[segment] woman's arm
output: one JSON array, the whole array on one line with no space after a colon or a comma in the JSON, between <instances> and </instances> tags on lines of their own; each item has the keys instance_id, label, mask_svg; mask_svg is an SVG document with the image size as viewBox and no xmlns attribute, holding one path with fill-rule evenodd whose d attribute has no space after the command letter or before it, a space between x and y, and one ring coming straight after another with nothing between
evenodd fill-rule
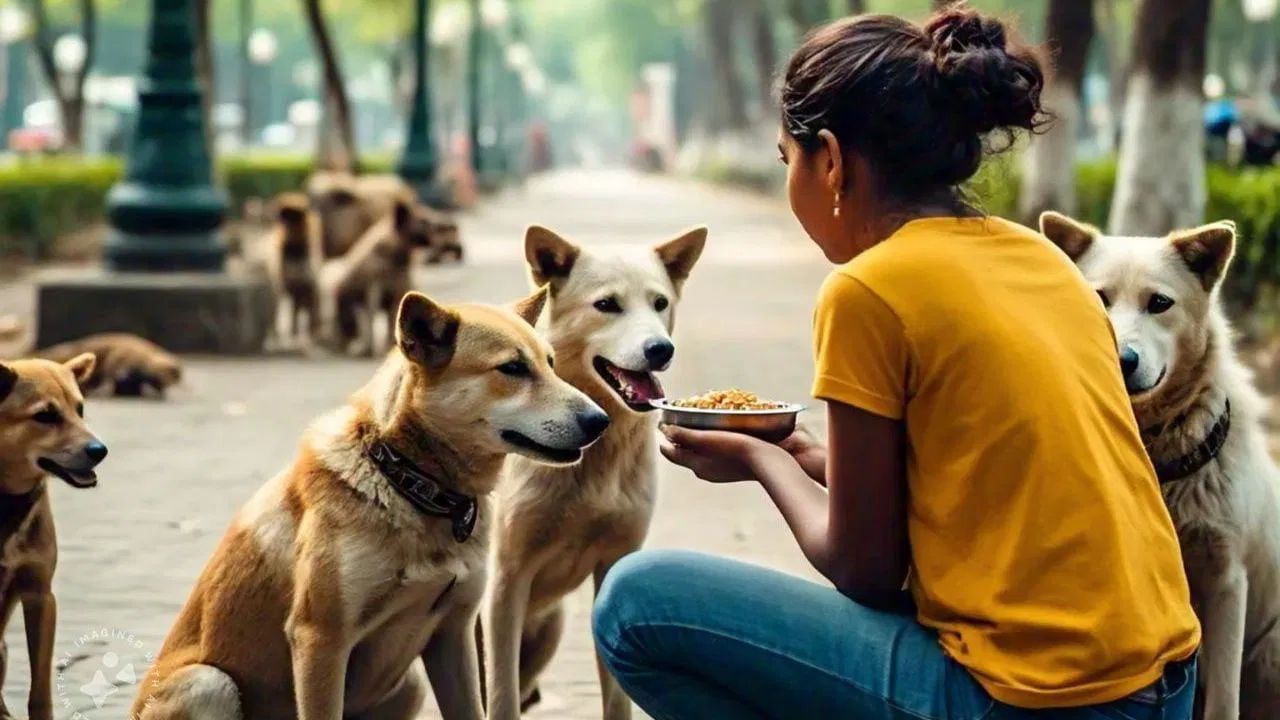
<instances>
[{"instance_id":1,"label":"woman's arm","mask_svg":"<svg viewBox=\"0 0 1280 720\"><path fill-rule=\"evenodd\" d=\"M901 590L909 562L906 525L905 446L902 424L835 401L828 404L829 428L827 492L813 482L794 457L777 446L741 435L668 428L663 453L671 460L694 470L701 478L717 480L758 479L782 513L808 560L842 592L859 603L883 609L900 609L902 598Z\"/></svg>"}]
</instances>

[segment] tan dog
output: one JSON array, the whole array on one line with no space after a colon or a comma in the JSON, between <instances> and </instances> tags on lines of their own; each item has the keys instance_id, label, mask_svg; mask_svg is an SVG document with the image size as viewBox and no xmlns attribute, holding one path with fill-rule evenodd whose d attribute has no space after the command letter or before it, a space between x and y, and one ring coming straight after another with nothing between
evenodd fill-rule
<instances>
[{"instance_id":1,"label":"tan dog","mask_svg":"<svg viewBox=\"0 0 1280 720\"><path fill-rule=\"evenodd\" d=\"M1212 720L1280 718L1280 558L1280 474L1268 453L1266 434L1261 424L1262 404L1248 372L1234 355L1230 329L1217 294L1235 248L1235 225L1225 221L1160 237L1111 237L1054 212L1041 217L1041 230L1075 261L1107 306L1119 347L1119 359L1134 411L1179 537L1194 608L1204 630L1199 673L1204 718Z\"/></svg>"},{"instance_id":2,"label":"tan dog","mask_svg":"<svg viewBox=\"0 0 1280 720\"><path fill-rule=\"evenodd\" d=\"M57 560L56 538L45 478L51 473L77 489L96 486L95 466L107 455L107 449L90 431L83 418L83 397L78 386L92 375L95 357L84 353L63 364L39 359L17 360L0 365L0 494L0 618L1 633L17 603L22 603L32 677L28 705L30 720L52 720L51 678L57 604L50 588ZM0 641L0 683L4 680L8 657L7 647ZM14 718L0 698L0 719Z\"/></svg>"},{"instance_id":3,"label":"tan dog","mask_svg":"<svg viewBox=\"0 0 1280 720\"><path fill-rule=\"evenodd\" d=\"M309 339L314 340L320 331L320 318L317 279L322 253L321 243L322 237L319 215L310 209L307 197L300 193L284 193L274 200L274 212L276 219L267 239L270 249L267 258L267 267L276 297L278 311L287 307L290 340L296 342L301 338L302 319L305 314L309 330Z\"/></svg>"},{"instance_id":4,"label":"tan dog","mask_svg":"<svg viewBox=\"0 0 1280 720\"><path fill-rule=\"evenodd\" d=\"M664 396L653 373L667 369L676 351L670 337L680 290L704 247L707 229L696 228L654 248L606 255L589 252L543 228L532 227L526 236L526 255L535 284L550 284L552 294L546 331L557 356L557 373L607 410L612 425L597 444L587 450L581 465L551 469L514 457L499 491L494 577L485 617L486 653L490 718L512 720L539 698L537 679L557 648L563 625L562 599L591 576L597 588L614 562L640 547L648 531L656 490L656 454L654 424L647 401ZM602 665L599 673L606 720L629 717L630 701Z\"/></svg>"},{"instance_id":5,"label":"tan dog","mask_svg":"<svg viewBox=\"0 0 1280 720\"><path fill-rule=\"evenodd\" d=\"M422 206L413 190L398 176L387 174L374 174L355 176L345 173L317 172L308 180L307 195L323 223L322 245L324 258L338 258L348 253L371 227L388 216L400 202L421 206L417 210L435 226L430 245L424 246L426 262L432 264L462 260L463 253L456 224L447 214Z\"/></svg>"},{"instance_id":6,"label":"tan dog","mask_svg":"<svg viewBox=\"0 0 1280 720\"><path fill-rule=\"evenodd\" d=\"M152 391L162 398L167 390L181 380L182 366L178 358L157 345L139 336L126 333L102 333L56 345L34 352L33 356L64 363L84 353L93 354L97 360L89 376L81 381L82 390L87 393L105 392L124 397L137 397Z\"/></svg>"},{"instance_id":7,"label":"tan dog","mask_svg":"<svg viewBox=\"0 0 1280 720\"><path fill-rule=\"evenodd\" d=\"M445 719L482 719L474 626L486 578L492 513L490 495L508 453L518 453L539 462L572 463L601 434L609 419L589 399L553 374L550 348L532 329L546 299L543 291L507 310L481 305L439 306L418 292L405 296L398 315L398 345L374 377L347 405L316 420L292 465L258 491L232 522L173 627L132 709L145 720L340 720L400 720L414 717L426 693L416 661L420 656Z\"/></svg>"},{"instance_id":8,"label":"tan dog","mask_svg":"<svg viewBox=\"0 0 1280 720\"><path fill-rule=\"evenodd\" d=\"M336 350L351 350L354 342L357 354L371 356L375 353L374 322L379 313L385 313L390 327L389 338L394 335L395 310L401 299L411 288L411 255L415 249L429 247L437 229L428 210L416 202L398 200L391 214L371 227L354 247L343 257L326 261L321 269L320 280L321 318L327 344Z\"/></svg>"}]
</instances>

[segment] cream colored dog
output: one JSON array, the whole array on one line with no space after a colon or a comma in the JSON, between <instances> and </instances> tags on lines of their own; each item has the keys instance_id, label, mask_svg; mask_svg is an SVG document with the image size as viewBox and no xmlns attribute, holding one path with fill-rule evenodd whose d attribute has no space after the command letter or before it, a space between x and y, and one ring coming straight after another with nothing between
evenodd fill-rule
<instances>
[{"instance_id":1,"label":"cream colored dog","mask_svg":"<svg viewBox=\"0 0 1280 720\"><path fill-rule=\"evenodd\" d=\"M552 350L532 329L547 296L543 291L508 310L478 305L440 306L418 293L407 294L398 312L397 345L372 380L343 407L316 420L291 466L264 486L239 513L194 588L135 701L133 714L147 720L402 720L414 717L426 693L417 659L421 657L444 719L478 720L483 717L474 629L486 577L492 511L489 497L508 453L518 453L538 463L575 463L609 423L602 410L552 372Z\"/></svg>"},{"instance_id":2,"label":"cream colored dog","mask_svg":"<svg viewBox=\"0 0 1280 720\"><path fill-rule=\"evenodd\" d=\"M554 654L563 627L562 599L591 575L597 588L614 562L640 547L647 533L656 493L654 420L646 414L650 400L664 395L653 373L668 368L675 351L670 335L681 287L704 249L706 228L693 229L666 243L629 254L597 254L584 250L546 229L533 226L526 236L526 255L535 284L551 287L547 334L557 354L557 373L606 409L612 425L579 465L554 469L513 457L499 491L493 580L485 620L490 718L511 720L538 698L537 678ZM630 716L630 701L602 665L599 673L606 720L618 720Z\"/></svg>"},{"instance_id":3,"label":"cream colored dog","mask_svg":"<svg viewBox=\"0 0 1280 720\"><path fill-rule=\"evenodd\" d=\"M1210 720L1261 720L1280 717L1280 503L1280 475L1268 454L1264 432L1260 424L1261 404L1247 371L1234 356L1230 330L1219 303L1217 289L1233 254L1236 231L1231 223L1221 222L1160 237L1109 237L1054 212L1041 217L1041 230L1076 262L1107 306L1119 347L1120 362L1136 416L1178 532L1194 605L1204 631L1200 673L1204 717Z\"/></svg>"}]
</instances>

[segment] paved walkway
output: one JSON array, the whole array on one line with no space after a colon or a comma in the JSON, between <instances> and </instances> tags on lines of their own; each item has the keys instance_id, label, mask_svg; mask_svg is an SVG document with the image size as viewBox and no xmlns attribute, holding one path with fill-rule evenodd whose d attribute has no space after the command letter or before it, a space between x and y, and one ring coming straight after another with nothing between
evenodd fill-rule
<instances>
[{"instance_id":1,"label":"paved walkway","mask_svg":"<svg viewBox=\"0 0 1280 720\"><path fill-rule=\"evenodd\" d=\"M61 609L55 655L65 668L55 680L55 716L118 720L125 715L138 681L231 516L257 486L287 463L308 420L339 402L368 378L375 365L369 361L274 358L250 360L190 359L187 387L166 402L93 400L86 415L111 449L97 489L77 492L56 481L52 490L62 555L55 584ZM543 223L587 245L655 244L691 224L704 223L712 228L708 250L689 283L676 334L678 357L665 382L670 391L681 394L738 384L774 398L804 399L810 378L810 303L827 268L780 202L625 172L574 173L545 177L499 197L460 220L470 256L465 267L424 272L419 286L445 300L509 301L527 292L521 251L524 225ZM811 574L782 522L758 486L710 486L664 464L661 496L649 545L693 548L747 559L799 573ZM572 596L565 640L544 682L544 703L532 717L562 720L600 717L594 664L588 631L589 587ZM7 633L12 660L3 698L23 717L28 670L19 613ZM31 307L22 287L0 288L0 314Z\"/></svg>"}]
</instances>

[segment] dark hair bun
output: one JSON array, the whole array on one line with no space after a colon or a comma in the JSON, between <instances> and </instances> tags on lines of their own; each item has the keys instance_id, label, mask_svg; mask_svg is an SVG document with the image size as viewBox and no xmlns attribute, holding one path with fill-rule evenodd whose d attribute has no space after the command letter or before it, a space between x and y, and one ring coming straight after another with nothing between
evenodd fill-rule
<instances>
[{"instance_id":1,"label":"dark hair bun","mask_svg":"<svg viewBox=\"0 0 1280 720\"><path fill-rule=\"evenodd\" d=\"M931 38L939 100L956 118L958 131L985 134L998 129L1035 129L1043 122L1040 101L1044 78L1038 59L1030 48L1014 43L1011 48L1003 23L965 7L954 7L935 14L925 25L925 32Z\"/></svg>"}]
</instances>

